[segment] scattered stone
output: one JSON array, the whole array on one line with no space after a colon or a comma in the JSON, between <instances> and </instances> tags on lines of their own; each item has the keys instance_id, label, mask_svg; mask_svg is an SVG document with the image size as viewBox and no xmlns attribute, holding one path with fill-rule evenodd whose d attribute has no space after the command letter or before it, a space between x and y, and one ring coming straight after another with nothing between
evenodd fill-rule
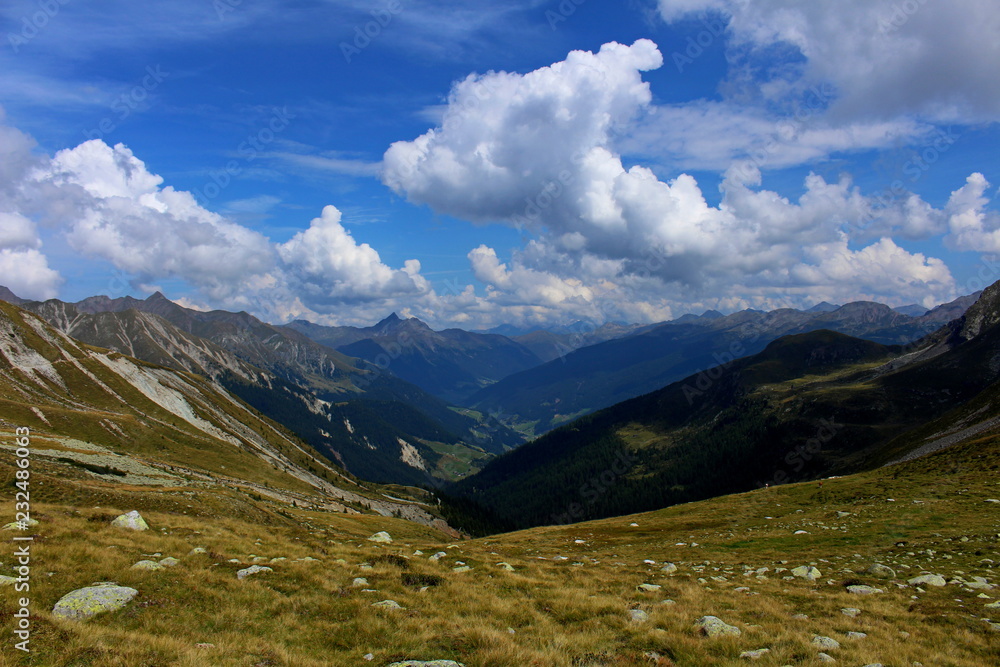
<instances>
[{"instance_id":1,"label":"scattered stone","mask_svg":"<svg viewBox=\"0 0 1000 667\"><path fill-rule=\"evenodd\" d=\"M676 605L675 601L671 599L666 599L662 601L659 604L663 606L669 606Z\"/></svg>"},{"instance_id":2,"label":"scattered stone","mask_svg":"<svg viewBox=\"0 0 1000 667\"><path fill-rule=\"evenodd\" d=\"M23 521L16 521L5 524L2 528L4 530L23 530L27 527L33 527L38 525L39 523L36 519L28 518Z\"/></svg>"},{"instance_id":3,"label":"scattered stone","mask_svg":"<svg viewBox=\"0 0 1000 667\"><path fill-rule=\"evenodd\" d=\"M676 572L678 568L675 564L671 562L672 563L667 563L661 568L661 572L667 573L668 574Z\"/></svg>"},{"instance_id":4,"label":"scattered stone","mask_svg":"<svg viewBox=\"0 0 1000 667\"><path fill-rule=\"evenodd\" d=\"M17 582L16 578L3 575L0 575L0 587L10 586Z\"/></svg>"},{"instance_id":5,"label":"scattered stone","mask_svg":"<svg viewBox=\"0 0 1000 667\"><path fill-rule=\"evenodd\" d=\"M660 590L662 587L659 585L651 584L647 583L643 583L638 586L638 590L649 592L654 592Z\"/></svg>"},{"instance_id":6,"label":"scattered stone","mask_svg":"<svg viewBox=\"0 0 1000 667\"><path fill-rule=\"evenodd\" d=\"M400 606L396 601L392 600L384 600L379 602L374 603L370 606L381 608L393 610L402 610L406 608Z\"/></svg>"},{"instance_id":7,"label":"scattered stone","mask_svg":"<svg viewBox=\"0 0 1000 667\"><path fill-rule=\"evenodd\" d=\"M630 609L628 613L629 613L630 621L634 623L640 623L648 621L649 617L648 613L642 610L636 609Z\"/></svg>"},{"instance_id":8,"label":"scattered stone","mask_svg":"<svg viewBox=\"0 0 1000 667\"><path fill-rule=\"evenodd\" d=\"M745 651L741 653L739 657L743 659L753 660L757 660L765 655L770 652L770 648L761 648L763 649L751 650Z\"/></svg>"},{"instance_id":9,"label":"scattered stone","mask_svg":"<svg viewBox=\"0 0 1000 667\"><path fill-rule=\"evenodd\" d=\"M447 556L447 552L437 552L429 557L428 561L437 561L441 559L443 557Z\"/></svg>"},{"instance_id":10,"label":"scattered stone","mask_svg":"<svg viewBox=\"0 0 1000 667\"><path fill-rule=\"evenodd\" d=\"M194 647L201 649L211 649L216 648L216 645L212 643L202 642L204 643L197 643Z\"/></svg>"},{"instance_id":11,"label":"scattered stone","mask_svg":"<svg viewBox=\"0 0 1000 667\"><path fill-rule=\"evenodd\" d=\"M851 585L847 587L848 592L853 594L864 595L883 593L883 590L866 585Z\"/></svg>"},{"instance_id":12,"label":"scattered stone","mask_svg":"<svg viewBox=\"0 0 1000 667\"><path fill-rule=\"evenodd\" d=\"M374 659L374 654L370 653L366 653L363 657L364 660L369 661L373 661Z\"/></svg>"},{"instance_id":13,"label":"scattered stone","mask_svg":"<svg viewBox=\"0 0 1000 667\"><path fill-rule=\"evenodd\" d=\"M821 662L831 663L837 661L833 657L828 654L824 652L819 652L816 658Z\"/></svg>"},{"instance_id":14,"label":"scattered stone","mask_svg":"<svg viewBox=\"0 0 1000 667\"><path fill-rule=\"evenodd\" d=\"M713 637L729 635L740 636L742 633L738 627L727 624L720 619L714 616L704 616L696 621L696 625L700 630L702 634L708 637Z\"/></svg>"},{"instance_id":15,"label":"scattered stone","mask_svg":"<svg viewBox=\"0 0 1000 667\"><path fill-rule=\"evenodd\" d=\"M822 576L820 571L816 568L812 566L800 566L791 570L792 576L809 580L810 581L815 581Z\"/></svg>"},{"instance_id":16,"label":"scattered stone","mask_svg":"<svg viewBox=\"0 0 1000 667\"><path fill-rule=\"evenodd\" d=\"M465 667L464 663L460 663L450 660L437 660L429 661L407 660L405 661L392 663L387 667Z\"/></svg>"},{"instance_id":17,"label":"scattered stone","mask_svg":"<svg viewBox=\"0 0 1000 667\"><path fill-rule=\"evenodd\" d=\"M854 640L863 639L867 637L867 634L865 633L853 631L850 631L846 633L847 638Z\"/></svg>"},{"instance_id":18,"label":"scattered stone","mask_svg":"<svg viewBox=\"0 0 1000 667\"><path fill-rule=\"evenodd\" d=\"M947 585L946 580L941 575L933 574L926 574L908 580L908 583L913 586L926 585L938 587L943 587Z\"/></svg>"},{"instance_id":19,"label":"scattered stone","mask_svg":"<svg viewBox=\"0 0 1000 667\"><path fill-rule=\"evenodd\" d=\"M883 579L896 579L896 572L891 568L882 564L876 563L868 567L865 571L866 574Z\"/></svg>"},{"instance_id":20,"label":"scattered stone","mask_svg":"<svg viewBox=\"0 0 1000 667\"><path fill-rule=\"evenodd\" d=\"M630 527L638 527L638 525L640 524L632 522L634 523L630 523Z\"/></svg>"},{"instance_id":21,"label":"scattered stone","mask_svg":"<svg viewBox=\"0 0 1000 667\"><path fill-rule=\"evenodd\" d=\"M174 567L180 563L178 559L171 557L167 557L159 560L159 565L166 567Z\"/></svg>"},{"instance_id":22,"label":"scattered stone","mask_svg":"<svg viewBox=\"0 0 1000 667\"><path fill-rule=\"evenodd\" d=\"M844 518L848 516L852 516L850 512L843 511L839 511L836 513L838 518Z\"/></svg>"},{"instance_id":23,"label":"scattered stone","mask_svg":"<svg viewBox=\"0 0 1000 667\"><path fill-rule=\"evenodd\" d=\"M189 556L193 555L204 554L208 553L207 549L203 547L194 547L188 554Z\"/></svg>"},{"instance_id":24,"label":"scattered stone","mask_svg":"<svg viewBox=\"0 0 1000 667\"><path fill-rule=\"evenodd\" d=\"M140 560L131 566L130 569L141 570L157 570L164 569L162 565L156 561L148 560Z\"/></svg>"},{"instance_id":25,"label":"scattered stone","mask_svg":"<svg viewBox=\"0 0 1000 667\"><path fill-rule=\"evenodd\" d=\"M810 619L809 618L808 615L800 613L796 613L798 614L794 614L791 618L794 620L806 621Z\"/></svg>"},{"instance_id":26,"label":"scattered stone","mask_svg":"<svg viewBox=\"0 0 1000 667\"><path fill-rule=\"evenodd\" d=\"M150 528L138 511L134 510L117 517L111 522L112 526L138 531L144 531Z\"/></svg>"},{"instance_id":27,"label":"scattered stone","mask_svg":"<svg viewBox=\"0 0 1000 667\"><path fill-rule=\"evenodd\" d=\"M63 596L55 605L52 614L58 618L74 620L84 620L92 617L100 613L121 609L137 595L138 590L108 583L75 590Z\"/></svg>"},{"instance_id":28,"label":"scattered stone","mask_svg":"<svg viewBox=\"0 0 1000 667\"><path fill-rule=\"evenodd\" d=\"M831 650L838 649L841 647L839 642L829 637L817 635L813 637L811 644L823 650Z\"/></svg>"},{"instance_id":29,"label":"scattered stone","mask_svg":"<svg viewBox=\"0 0 1000 667\"><path fill-rule=\"evenodd\" d=\"M986 608L991 609L1000 609L1000 601L991 603L985 605Z\"/></svg>"},{"instance_id":30,"label":"scattered stone","mask_svg":"<svg viewBox=\"0 0 1000 667\"><path fill-rule=\"evenodd\" d=\"M380 543L392 543L392 539L389 533L384 531L381 531L368 538L368 540L373 542Z\"/></svg>"},{"instance_id":31,"label":"scattered stone","mask_svg":"<svg viewBox=\"0 0 1000 667\"><path fill-rule=\"evenodd\" d=\"M370 585L368 580L362 577L358 577L353 579L351 586L354 587L365 587Z\"/></svg>"},{"instance_id":32,"label":"scattered stone","mask_svg":"<svg viewBox=\"0 0 1000 667\"><path fill-rule=\"evenodd\" d=\"M856 617L861 614L861 610L856 608L842 608L841 611L844 614L851 617Z\"/></svg>"},{"instance_id":33,"label":"scattered stone","mask_svg":"<svg viewBox=\"0 0 1000 667\"><path fill-rule=\"evenodd\" d=\"M250 565L252 566L237 571L237 578L241 580L248 576L266 572L273 572L272 568L256 565Z\"/></svg>"},{"instance_id":34,"label":"scattered stone","mask_svg":"<svg viewBox=\"0 0 1000 667\"><path fill-rule=\"evenodd\" d=\"M804 530L798 530L793 533L795 535L799 535L808 534L808 532Z\"/></svg>"},{"instance_id":35,"label":"scattered stone","mask_svg":"<svg viewBox=\"0 0 1000 667\"><path fill-rule=\"evenodd\" d=\"M452 572L458 573L462 573L467 572L472 570L473 569L469 566L465 565L462 566L454 567Z\"/></svg>"},{"instance_id":36,"label":"scattered stone","mask_svg":"<svg viewBox=\"0 0 1000 667\"><path fill-rule=\"evenodd\" d=\"M508 563L504 562L502 562L497 564L498 567L507 571L511 571L511 572L515 571L515 568Z\"/></svg>"}]
</instances>

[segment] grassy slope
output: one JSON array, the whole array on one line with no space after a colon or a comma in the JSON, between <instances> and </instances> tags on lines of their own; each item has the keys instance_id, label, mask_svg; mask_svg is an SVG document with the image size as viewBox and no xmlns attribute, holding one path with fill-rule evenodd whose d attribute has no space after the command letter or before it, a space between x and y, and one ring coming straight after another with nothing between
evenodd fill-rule
<instances>
[{"instance_id":1,"label":"grassy slope","mask_svg":"<svg viewBox=\"0 0 1000 667\"><path fill-rule=\"evenodd\" d=\"M983 609L1000 591L968 591L956 584L922 593L904 582L924 570L951 576L983 576L995 582L999 527L996 505L985 501L1000 495L995 469L1000 458L1000 438L993 432L930 457L851 477L777 487L633 516L505 534L448 546L435 531L391 518L317 513L240 497L229 489L199 490L196 497L141 490L91 490L37 504L32 587L33 655L3 651L3 665L285 665L298 667L367 664L360 656L372 652L375 666L402 659L456 659L467 665L741 665L740 651L771 648L762 665L814 664L818 650L809 643L816 634L837 638L843 648L831 652L841 664L977 666L1000 664L1000 636L982 618L1000 619L1000 612ZM56 621L48 614L57 599L72 589L108 579L137 588L140 596L123 610L81 623ZM743 629L741 638L709 639L698 636L692 622L709 613ZM135 534L106 525L111 515L139 506L154 530ZM179 567L155 572L129 570L130 564L155 551L182 559ZM270 565L274 572L239 582L234 573L254 556L289 558ZM775 569L814 563L823 573L818 582L784 579ZM895 567L900 579L892 583L856 573L876 561ZM870 583L886 591L876 596L852 596L842 586L847 581ZM3 632L11 625L14 607L9 594L0 603ZM364 538L385 529L396 539L392 545L375 545ZM379 611L369 605L384 598L396 600L405 611ZM627 614L633 607L650 613L648 623L630 623ZM349 585L355 576L367 576L374 594ZM635 590L645 581L664 586L653 594ZM9 490L13 468L2 460L4 486ZM659 572L664 560L679 565L674 575ZM743 575L746 568L770 568L762 577ZM458 560L474 567L469 573L451 571ZM426 557L440 549L449 555L435 564ZM193 546L208 547L209 555L187 556ZM847 606L863 610L857 619L840 613ZM847 640L848 630L868 633L864 640ZM514 565L515 573L496 567L501 560ZM400 555L402 567L379 556ZM643 656L650 651L662 656L658 664Z\"/></svg>"}]
</instances>

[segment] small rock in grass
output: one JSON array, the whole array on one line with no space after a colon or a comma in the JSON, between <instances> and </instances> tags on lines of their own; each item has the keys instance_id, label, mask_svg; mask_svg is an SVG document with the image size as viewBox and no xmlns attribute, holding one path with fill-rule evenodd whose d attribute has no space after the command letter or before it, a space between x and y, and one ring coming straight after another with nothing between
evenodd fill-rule
<instances>
[{"instance_id":1,"label":"small rock in grass","mask_svg":"<svg viewBox=\"0 0 1000 667\"><path fill-rule=\"evenodd\" d=\"M636 609L630 609L628 613L629 613L630 621L634 623L641 623L647 621L649 617L648 613L642 610Z\"/></svg>"},{"instance_id":2,"label":"small rock in grass","mask_svg":"<svg viewBox=\"0 0 1000 667\"><path fill-rule=\"evenodd\" d=\"M853 631L850 631L846 633L847 638L855 640L859 639L863 639L867 637L867 634L865 633Z\"/></svg>"},{"instance_id":3,"label":"small rock in grass","mask_svg":"<svg viewBox=\"0 0 1000 667\"><path fill-rule=\"evenodd\" d=\"M637 589L642 591L649 592L654 592L660 590L662 587L658 585L646 583L638 585Z\"/></svg>"},{"instance_id":4,"label":"small rock in grass","mask_svg":"<svg viewBox=\"0 0 1000 667\"><path fill-rule=\"evenodd\" d=\"M241 580L248 576L255 575L259 573L268 573L273 572L272 568L256 565L250 565L252 566L237 571L237 578Z\"/></svg>"},{"instance_id":5,"label":"small rock in grass","mask_svg":"<svg viewBox=\"0 0 1000 667\"><path fill-rule=\"evenodd\" d=\"M156 570L163 569L163 565L157 562L150 560L140 560L132 565L129 569L144 570Z\"/></svg>"},{"instance_id":6,"label":"small rock in grass","mask_svg":"<svg viewBox=\"0 0 1000 667\"><path fill-rule=\"evenodd\" d=\"M851 617L856 617L861 614L861 610L856 608L842 608L841 611L844 614Z\"/></svg>"},{"instance_id":7,"label":"small rock in grass","mask_svg":"<svg viewBox=\"0 0 1000 667\"><path fill-rule=\"evenodd\" d=\"M829 637L817 635L813 637L811 644L817 647L824 650L840 649L840 643Z\"/></svg>"},{"instance_id":8,"label":"small rock in grass","mask_svg":"<svg viewBox=\"0 0 1000 667\"><path fill-rule=\"evenodd\" d=\"M713 616L704 616L696 621L696 625L700 630L702 634L708 637L713 637L729 635L738 636L742 634L739 628L726 623L717 617Z\"/></svg>"},{"instance_id":9,"label":"small rock in grass","mask_svg":"<svg viewBox=\"0 0 1000 667\"><path fill-rule=\"evenodd\" d=\"M406 608L400 606L396 601L392 600L384 600L379 602L374 603L370 606L381 608L393 610L402 610Z\"/></svg>"},{"instance_id":10,"label":"small rock in grass","mask_svg":"<svg viewBox=\"0 0 1000 667\"><path fill-rule=\"evenodd\" d=\"M373 542L380 543L391 543L392 539L389 533L384 531L381 531L368 538L368 540Z\"/></svg>"},{"instance_id":11,"label":"small rock in grass","mask_svg":"<svg viewBox=\"0 0 1000 667\"><path fill-rule=\"evenodd\" d=\"M111 522L111 526L138 531L144 531L150 528L138 511L134 510L117 517Z\"/></svg>"},{"instance_id":12,"label":"small rock in grass","mask_svg":"<svg viewBox=\"0 0 1000 667\"><path fill-rule=\"evenodd\" d=\"M103 612L114 611L122 608L137 595L138 591L132 588L109 584L104 584L75 590L63 596L55 605L52 614L58 618L74 620L84 620Z\"/></svg>"},{"instance_id":13,"label":"small rock in grass","mask_svg":"<svg viewBox=\"0 0 1000 667\"><path fill-rule=\"evenodd\" d=\"M792 576L809 580L810 581L815 581L822 576L820 571L816 568L812 566L800 566L791 570Z\"/></svg>"},{"instance_id":14,"label":"small rock in grass","mask_svg":"<svg viewBox=\"0 0 1000 667\"><path fill-rule=\"evenodd\" d=\"M753 660L757 660L765 655L770 652L770 648L761 648L763 649L751 650L745 651L741 653L739 657L743 659Z\"/></svg>"},{"instance_id":15,"label":"small rock in grass","mask_svg":"<svg viewBox=\"0 0 1000 667\"><path fill-rule=\"evenodd\" d=\"M896 578L896 572L891 568L882 564L876 563L868 567L865 571L865 573L878 578L885 579L892 579Z\"/></svg>"},{"instance_id":16,"label":"small rock in grass","mask_svg":"<svg viewBox=\"0 0 1000 667\"><path fill-rule=\"evenodd\" d=\"M925 574L908 580L908 583L913 586L926 585L938 587L943 587L947 585L946 580L941 575L933 574Z\"/></svg>"},{"instance_id":17,"label":"small rock in grass","mask_svg":"<svg viewBox=\"0 0 1000 667\"><path fill-rule=\"evenodd\" d=\"M883 590L866 585L851 585L847 587L847 591L852 594L865 595L875 594L884 592Z\"/></svg>"},{"instance_id":18,"label":"small rock in grass","mask_svg":"<svg viewBox=\"0 0 1000 667\"><path fill-rule=\"evenodd\" d=\"M171 557L167 557L160 560L159 564L164 567L173 567L179 564L180 561L178 559Z\"/></svg>"}]
</instances>

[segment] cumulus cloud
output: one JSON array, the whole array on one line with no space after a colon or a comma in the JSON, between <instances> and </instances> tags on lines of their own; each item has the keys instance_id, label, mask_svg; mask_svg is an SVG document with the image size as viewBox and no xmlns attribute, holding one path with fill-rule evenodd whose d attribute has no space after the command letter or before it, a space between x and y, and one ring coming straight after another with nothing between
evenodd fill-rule
<instances>
[{"instance_id":1,"label":"cumulus cloud","mask_svg":"<svg viewBox=\"0 0 1000 667\"><path fill-rule=\"evenodd\" d=\"M844 117L891 117L918 112L930 118L949 120L995 120L1000 118L1000 91L994 83L995 73L1000 66L1000 42L995 38L1000 28L1000 17L992 0L956 0L952 2L895 2L891 0L845 0L836 3L816 2L791 3L783 0L658 0L662 18L671 23L708 11L722 16L727 24L728 47L736 54L763 50L778 45L791 45L806 59L801 77L791 89L800 89L818 82L831 82L839 92L833 110ZM788 95L786 71L780 77L754 82L764 94ZM734 77L746 76L750 68L735 68Z\"/></svg>"},{"instance_id":2,"label":"cumulus cloud","mask_svg":"<svg viewBox=\"0 0 1000 667\"><path fill-rule=\"evenodd\" d=\"M719 300L736 285L749 296L771 302L787 293L815 291L918 300L949 297L954 285L947 267L939 260L909 253L886 238L858 250L847 249L851 239L904 229L913 236L940 228L940 215L915 195L885 203L866 196L845 176L832 183L813 173L805 179L803 193L794 201L761 187L763 177L756 161L734 163L725 175L720 204L710 205L695 177L684 173L664 182L645 165L626 166L617 149L631 122L648 111L652 100L640 73L663 64L658 48L646 39L629 46L609 43L597 53L572 52L565 61L522 75L501 72L470 77L455 85L440 126L410 142L397 142L386 152L383 180L396 191L437 211L479 221L497 221L532 232L537 238L502 263L493 249L482 246L468 254L476 278L488 286L486 299L499 304L606 312L623 300L644 304L649 312L664 312L674 297L687 302ZM815 143L837 144L835 135Z\"/></svg>"},{"instance_id":3,"label":"cumulus cloud","mask_svg":"<svg viewBox=\"0 0 1000 667\"><path fill-rule=\"evenodd\" d=\"M950 245L956 249L983 252L1000 252L1000 216L994 211L988 211L986 207L990 200L985 194L990 185L981 173L974 173L968 177L965 185L952 193L945 208L949 233L945 240Z\"/></svg>"}]
</instances>

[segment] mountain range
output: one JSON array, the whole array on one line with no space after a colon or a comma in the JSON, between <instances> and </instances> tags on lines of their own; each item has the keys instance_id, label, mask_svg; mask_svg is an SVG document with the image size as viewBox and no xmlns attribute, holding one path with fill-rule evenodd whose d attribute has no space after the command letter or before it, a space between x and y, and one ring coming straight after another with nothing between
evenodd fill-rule
<instances>
[{"instance_id":1,"label":"mountain range","mask_svg":"<svg viewBox=\"0 0 1000 667\"><path fill-rule=\"evenodd\" d=\"M908 345L887 345L825 329L787 335L768 343L762 351L689 376L660 389L575 420L491 462L482 471L455 484L451 491L476 502L514 527L571 522L668 506L770 485L857 472L935 450L993 428L1000 419L1000 286L999 282L984 291L963 315ZM902 325L890 318L885 327L885 307L859 306L885 338L896 336ZM827 313L826 322L838 322L843 308Z\"/></svg>"}]
</instances>

